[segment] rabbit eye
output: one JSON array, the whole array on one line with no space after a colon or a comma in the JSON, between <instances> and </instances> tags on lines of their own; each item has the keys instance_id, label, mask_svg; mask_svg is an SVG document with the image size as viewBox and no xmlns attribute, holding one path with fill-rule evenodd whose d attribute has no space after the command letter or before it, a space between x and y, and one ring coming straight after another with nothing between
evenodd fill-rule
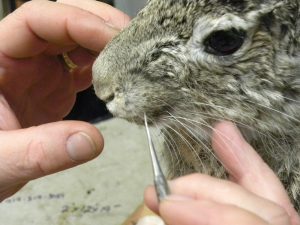
<instances>
[{"instance_id":1,"label":"rabbit eye","mask_svg":"<svg viewBox=\"0 0 300 225\"><path fill-rule=\"evenodd\" d=\"M244 31L233 29L229 30L224 30L216 31L211 34L205 39L204 43L205 47L205 51L210 54L213 54L219 56L224 56L232 54L235 52L243 45L246 35L245 31Z\"/></svg>"}]
</instances>

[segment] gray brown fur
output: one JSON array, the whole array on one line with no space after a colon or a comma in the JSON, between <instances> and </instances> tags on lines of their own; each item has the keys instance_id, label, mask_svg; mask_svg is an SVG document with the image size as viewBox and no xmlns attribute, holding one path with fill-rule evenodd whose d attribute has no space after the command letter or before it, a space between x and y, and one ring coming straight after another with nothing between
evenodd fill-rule
<instances>
[{"instance_id":1,"label":"gray brown fur","mask_svg":"<svg viewBox=\"0 0 300 225\"><path fill-rule=\"evenodd\" d=\"M98 58L93 69L94 84L97 96L108 102L108 107L114 115L141 124L144 111L154 124L158 124L162 130L165 137L166 148L165 152L169 160L170 173L173 177L197 171L220 177L226 176L224 169L215 158L211 150L209 135L213 123L224 119L234 121L239 127L247 139L277 174L285 186L297 210L300 211L300 55L299 37L300 27L300 0L290 0L284 1L272 0L150 0L147 5L124 31L111 42ZM247 29L247 39L241 49L229 56L216 56L203 53L203 35L208 35L214 27L214 21L218 21L223 26L228 18L229 26L241 26Z\"/></svg>"}]
</instances>

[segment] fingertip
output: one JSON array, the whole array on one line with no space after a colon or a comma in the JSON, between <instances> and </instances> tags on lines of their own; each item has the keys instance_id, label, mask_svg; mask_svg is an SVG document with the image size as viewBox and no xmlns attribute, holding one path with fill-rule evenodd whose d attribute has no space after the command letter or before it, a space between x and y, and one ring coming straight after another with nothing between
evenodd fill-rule
<instances>
[{"instance_id":1,"label":"fingertip","mask_svg":"<svg viewBox=\"0 0 300 225\"><path fill-rule=\"evenodd\" d=\"M156 192L154 188L154 186L150 185L152 186L148 186L145 190L144 195L144 199L145 203L149 209L156 213L158 213L159 209L159 204L157 199Z\"/></svg>"},{"instance_id":2,"label":"fingertip","mask_svg":"<svg viewBox=\"0 0 300 225\"><path fill-rule=\"evenodd\" d=\"M214 125L214 129L212 135L212 146L214 151L223 165L231 176L235 178L240 177L245 171L246 166L250 163L248 154L250 149L252 149L250 145L246 141L236 125L231 122L227 121L223 121Z\"/></svg>"},{"instance_id":3,"label":"fingertip","mask_svg":"<svg viewBox=\"0 0 300 225\"><path fill-rule=\"evenodd\" d=\"M215 124L214 127L212 135L212 143L213 147L217 147L225 143L226 142L230 143L235 142L240 143L245 141L241 133L235 124L231 122L227 121L222 121L222 122Z\"/></svg>"},{"instance_id":4,"label":"fingertip","mask_svg":"<svg viewBox=\"0 0 300 225\"><path fill-rule=\"evenodd\" d=\"M217 130L231 129L235 129L237 128L235 124L233 122L227 121L222 121L217 123L214 125L214 128Z\"/></svg>"}]
</instances>

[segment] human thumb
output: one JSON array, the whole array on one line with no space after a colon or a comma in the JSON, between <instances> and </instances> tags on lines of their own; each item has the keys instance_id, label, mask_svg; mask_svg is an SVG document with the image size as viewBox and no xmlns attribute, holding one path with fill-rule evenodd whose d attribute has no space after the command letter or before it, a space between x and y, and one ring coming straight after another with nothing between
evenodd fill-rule
<instances>
[{"instance_id":1,"label":"human thumb","mask_svg":"<svg viewBox=\"0 0 300 225\"><path fill-rule=\"evenodd\" d=\"M6 131L0 131L0 181L0 187L6 187L11 185L15 185L19 183L25 183L31 180L50 174L73 167L90 160L99 155L103 148L103 139L99 131L90 124L82 122L65 121L47 124L20 130Z\"/></svg>"}]
</instances>

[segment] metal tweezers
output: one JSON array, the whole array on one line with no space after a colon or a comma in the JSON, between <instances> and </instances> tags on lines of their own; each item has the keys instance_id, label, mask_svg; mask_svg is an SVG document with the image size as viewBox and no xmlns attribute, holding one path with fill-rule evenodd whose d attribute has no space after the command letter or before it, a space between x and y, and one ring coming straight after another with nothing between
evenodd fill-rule
<instances>
[{"instance_id":1,"label":"metal tweezers","mask_svg":"<svg viewBox=\"0 0 300 225\"><path fill-rule=\"evenodd\" d=\"M161 201L165 198L170 194L170 189L166 179L163 173L159 162L157 156L155 148L153 144L149 128L146 114L144 114L144 118L145 124L148 140L151 157L153 170L154 178L154 183L157 196L158 200Z\"/></svg>"}]
</instances>

